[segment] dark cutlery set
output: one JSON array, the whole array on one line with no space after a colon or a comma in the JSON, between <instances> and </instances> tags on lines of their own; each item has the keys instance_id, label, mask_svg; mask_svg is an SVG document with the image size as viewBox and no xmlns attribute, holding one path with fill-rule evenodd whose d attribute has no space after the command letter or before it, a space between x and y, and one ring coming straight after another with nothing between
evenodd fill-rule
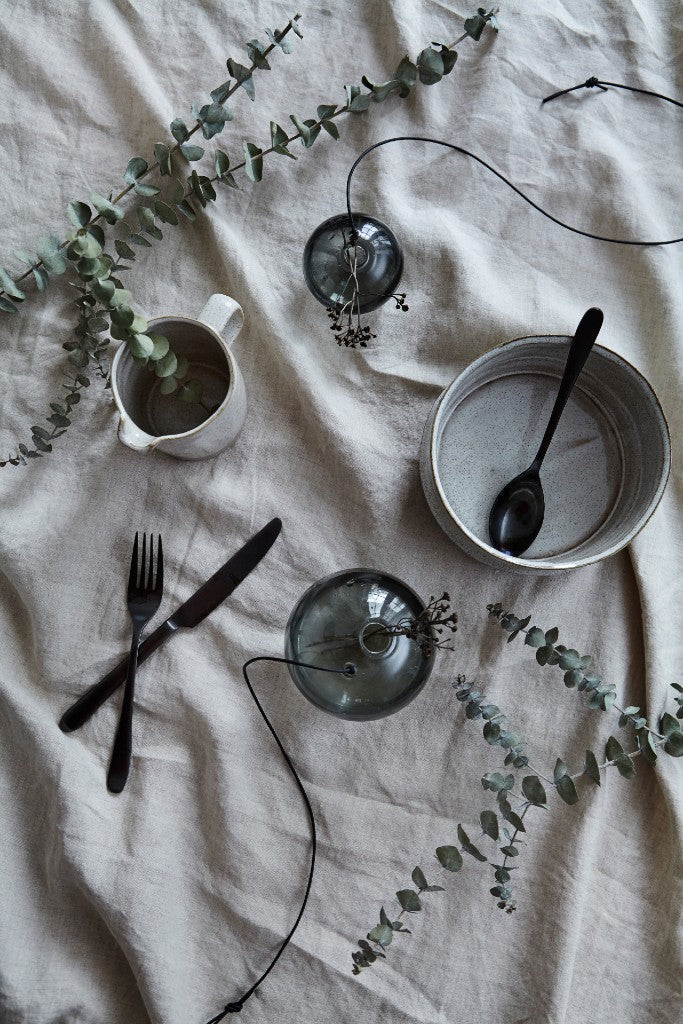
<instances>
[{"instance_id":1,"label":"dark cutlery set","mask_svg":"<svg viewBox=\"0 0 683 1024\"><path fill-rule=\"evenodd\" d=\"M61 730L68 733L80 728L125 681L124 697L107 778L108 790L118 793L124 789L129 772L132 747L132 722L135 678L137 664L145 660L160 646L181 628L194 628L223 602L260 562L280 533L282 525L280 518L274 518L256 534L205 583L148 637L140 644L143 630L160 606L163 589L163 554L161 538L158 538L156 560L153 556L153 538L150 538L148 559L146 538L143 534L141 558L136 534L130 570L127 600L133 626L133 634L130 655L113 668L106 676L87 690L63 715L59 723Z\"/></svg>"}]
</instances>

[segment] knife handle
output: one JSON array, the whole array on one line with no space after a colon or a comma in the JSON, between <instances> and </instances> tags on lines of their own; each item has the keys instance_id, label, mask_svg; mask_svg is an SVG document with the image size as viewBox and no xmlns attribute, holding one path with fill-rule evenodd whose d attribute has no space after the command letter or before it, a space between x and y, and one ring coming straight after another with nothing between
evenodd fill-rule
<instances>
[{"instance_id":1,"label":"knife handle","mask_svg":"<svg viewBox=\"0 0 683 1024\"><path fill-rule=\"evenodd\" d=\"M128 664L128 657L126 657L98 682L92 685L63 715L59 723L60 729L65 733L71 732L81 727L115 691L126 679ZM138 656L138 663L143 662L164 642L175 633L178 627L166 621L153 632L140 646Z\"/></svg>"}]
</instances>

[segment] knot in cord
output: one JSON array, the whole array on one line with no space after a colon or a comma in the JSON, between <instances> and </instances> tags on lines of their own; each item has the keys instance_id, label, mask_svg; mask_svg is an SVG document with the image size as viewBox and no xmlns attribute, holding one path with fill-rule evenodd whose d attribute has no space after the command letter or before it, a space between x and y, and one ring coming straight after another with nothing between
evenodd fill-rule
<instances>
[{"instance_id":1,"label":"knot in cord","mask_svg":"<svg viewBox=\"0 0 683 1024\"><path fill-rule=\"evenodd\" d=\"M584 84L584 87L589 88L600 87L600 83L597 77L593 76L588 78Z\"/></svg>"},{"instance_id":2,"label":"knot in cord","mask_svg":"<svg viewBox=\"0 0 683 1024\"><path fill-rule=\"evenodd\" d=\"M240 1012L243 1006L244 1000L237 1000L228 1003L220 1013L211 1019L207 1024L219 1024L227 1014Z\"/></svg>"}]
</instances>

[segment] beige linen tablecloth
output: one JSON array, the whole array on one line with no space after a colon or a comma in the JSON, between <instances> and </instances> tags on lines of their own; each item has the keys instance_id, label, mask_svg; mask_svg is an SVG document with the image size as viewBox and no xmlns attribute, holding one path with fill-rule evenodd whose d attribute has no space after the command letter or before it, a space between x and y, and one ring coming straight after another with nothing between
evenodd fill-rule
<instances>
[{"instance_id":1,"label":"beige linen tablecloth","mask_svg":"<svg viewBox=\"0 0 683 1024\"><path fill-rule=\"evenodd\" d=\"M643 706L653 724L671 701L670 683L681 680L679 476L673 475L659 511L630 548L607 562L554 578L525 578L484 568L463 555L436 526L420 489L416 456L422 428L434 399L463 367L490 347L522 334L570 333L588 305L606 311L601 341L637 365L659 394L676 443L681 431L681 248L611 247L558 229L471 162L435 147L391 147L367 160L356 178L354 205L390 222L405 246L408 315L385 308L370 318L381 336L365 351L340 351L299 270L304 241L319 222L343 209L346 170L363 147L387 135L420 132L473 148L554 214L588 230L641 238L680 235L681 113L670 104L625 93L583 91L541 109L541 97L594 75L681 97L681 6L671 0L553 0L545 5L506 4L499 37L464 41L451 77L342 123L339 143L324 135L296 163L269 156L262 185L222 192L214 208L141 253L128 281L144 314L198 312L212 292L228 292L243 305L247 323L234 348L249 392L249 419L233 450L196 464L135 454L117 442L110 394L92 385L51 457L0 473L0 1020L5 1024L201 1024L253 984L293 922L305 882L310 846L305 807L241 680L241 663L257 653L281 654L287 614L310 583L333 571L367 564L398 575L425 597L447 588L461 617L456 652L440 656L429 684L416 703L384 721L349 725L317 711L295 689L283 667L255 667L254 683L309 791L319 826L319 858L309 906L291 945L241 1016L249 1022L423 1022L431 1024L673 1024L681 1019L681 763L665 756L627 782L613 771L571 808L554 799L532 817L515 882L519 910L509 917L495 908L490 867L469 860L460 875L447 875L432 857L435 846L454 842L457 821L474 828L486 799L478 779L502 763L454 699L449 682L458 671L474 676L528 739L532 760L550 770L557 756L578 767L588 746L600 752L617 719L593 712L520 642L507 647L484 607L499 600L593 655L623 703ZM12 253L48 231L63 235L67 202L118 188L127 159L168 138L168 124L226 78L225 58L246 59L242 43L288 20L281 4L118 0L47 4L4 0L0 46L2 224L0 264L18 270ZM467 5L406 0L320 4L302 0L304 39L256 79L256 102L235 96L235 120L215 142L239 159L243 138L269 146L268 125L343 99L343 84L386 80L404 53L460 36ZM167 553L164 617L274 514L284 521L282 536L255 572L200 628L173 641L138 673L132 777L122 797L107 793L105 780L119 697L71 737L56 728L64 707L122 656L130 635L123 594L134 530L161 530ZM56 396L74 312L63 278L1 323L2 449L27 438ZM350 953L418 865L447 892L430 894L381 963L353 978Z\"/></svg>"}]
</instances>

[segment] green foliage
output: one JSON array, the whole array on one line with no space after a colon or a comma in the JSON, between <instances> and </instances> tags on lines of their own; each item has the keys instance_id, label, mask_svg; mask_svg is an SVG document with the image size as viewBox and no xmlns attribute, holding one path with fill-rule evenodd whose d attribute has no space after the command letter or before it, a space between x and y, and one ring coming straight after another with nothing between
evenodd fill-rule
<instances>
[{"instance_id":1,"label":"green foliage","mask_svg":"<svg viewBox=\"0 0 683 1024\"><path fill-rule=\"evenodd\" d=\"M457 872L463 867L463 859L459 850L455 847L451 845L445 845L437 848L435 852L436 857L441 865L447 870L451 872Z\"/></svg>"}]
</instances>

